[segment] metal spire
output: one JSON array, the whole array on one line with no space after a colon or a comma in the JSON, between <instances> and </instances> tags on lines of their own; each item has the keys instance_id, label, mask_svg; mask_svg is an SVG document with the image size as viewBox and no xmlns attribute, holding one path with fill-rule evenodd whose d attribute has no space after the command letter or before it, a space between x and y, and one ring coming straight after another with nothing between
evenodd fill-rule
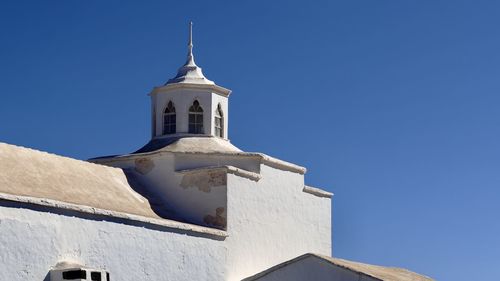
<instances>
[{"instance_id":1,"label":"metal spire","mask_svg":"<svg viewBox=\"0 0 500 281\"><path fill-rule=\"evenodd\" d=\"M189 23L189 31L188 50L188 54L187 58L186 65L196 65L194 61L193 49L192 30L193 23L191 20Z\"/></svg>"},{"instance_id":2,"label":"metal spire","mask_svg":"<svg viewBox=\"0 0 500 281\"><path fill-rule=\"evenodd\" d=\"M189 42L188 44L189 48L189 52L192 53L192 49L193 45L192 40L192 29L193 23L191 20L189 23Z\"/></svg>"}]
</instances>

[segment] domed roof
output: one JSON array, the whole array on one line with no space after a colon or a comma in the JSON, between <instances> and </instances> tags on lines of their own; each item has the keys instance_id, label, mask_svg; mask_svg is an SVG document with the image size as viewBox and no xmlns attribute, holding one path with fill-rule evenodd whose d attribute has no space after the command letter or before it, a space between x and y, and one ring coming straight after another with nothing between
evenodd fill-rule
<instances>
[{"instance_id":1,"label":"domed roof","mask_svg":"<svg viewBox=\"0 0 500 281\"><path fill-rule=\"evenodd\" d=\"M187 59L184 65L180 67L176 76L168 81L165 85L180 83L193 84L216 85L213 81L209 80L204 76L201 68L197 66L194 60L193 50L192 35L192 22L190 22L189 27L189 31L188 52Z\"/></svg>"},{"instance_id":2,"label":"domed roof","mask_svg":"<svg viewBox=\"0 0 500 281\"><path fill-rule=\"evenodd\" d=\"M144 153L156 151L180 152L191 153L213 153L217 152L224 153L241 153L242 151L227 140L215 137L206 136L202 137L165 137L153 139L140 149L133 153L134 154Z\"/></svg>"}]
</instances>

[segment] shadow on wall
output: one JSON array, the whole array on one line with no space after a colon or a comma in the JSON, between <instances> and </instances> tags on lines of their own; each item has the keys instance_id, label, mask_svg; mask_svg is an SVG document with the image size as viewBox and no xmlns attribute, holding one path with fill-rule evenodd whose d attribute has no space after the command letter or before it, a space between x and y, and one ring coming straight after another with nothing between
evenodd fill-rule
<instances>
[{"instance_id":1,"label":"shadow on wall","mask_svg":"<svg viewBox=\"0 0 500 281\"><path fill-rule=\"evenodd\" d=\"M144 222L103 215L85 213L72 210L63 209L55 207L45 206L28 203L14 201L0 200L0 207L31 210L39 212L50 213L72 218L78 218L95 221L104 221L121 224L146 228L151 230L181 234L190 236L201 237L216 240L223 240L226 238L209 234L180 229Z\"/></svg>"},{"instance_id":2,"label":"shadow on wall","mask_svg":"<svg viewBox=\"0 0 500 281\"><path fill-rule=\"evenodd\" d=\"M162 196L150 188L148 188L146 183L143 183L140 178L142 176L132 169L123 169L124 173L127 179L128 183L133 190L148 200L152 210L156 213L155 214L162 218L174 220L184 222L188 222L184 218L177 214L173 210L169 208L169 204L163 200Z\"/></svg>"}]
</instances>

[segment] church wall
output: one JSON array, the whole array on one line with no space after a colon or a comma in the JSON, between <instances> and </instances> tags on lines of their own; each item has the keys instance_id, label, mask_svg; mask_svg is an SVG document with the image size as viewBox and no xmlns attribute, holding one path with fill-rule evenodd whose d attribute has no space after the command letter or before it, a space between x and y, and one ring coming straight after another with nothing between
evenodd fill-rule
<instances>
[{"instance_id":1,"label":"church wall","mask_svg":"<svg viewBox=\"0 0 500 281\"><path fill-rule=\"evenodd\" d=\"M297 173L276 169L265 165L261 165L262 180L256 182L233 175L228 175L228 232L229 236L226 240L228 251L227 281L239 280L257 273L277 264L309 252L331 256L331 202L330 198L319 197L303 192L304 182L304 176Z\"/></svg>"},{"instance_id":2,"label":"church wall","mask_svg":"<svg viewBox=\"0 0 500 281\"><path fill-rule=\"evenodd\" d=\"M223 239L193 232L189 233L161 228L153 228L141 225L131 225L110 221L100 218L83 218L74 215L60 214L57 210L48 212L18 207L15 202L7 203L0 201L0 280L20 281L29 280L49 281L48 273L51 267L64 260L70 260L91 268L109 270L111 280L130 281L193 280L224 280L226 252Z\"/></svg>"}]
</instances>

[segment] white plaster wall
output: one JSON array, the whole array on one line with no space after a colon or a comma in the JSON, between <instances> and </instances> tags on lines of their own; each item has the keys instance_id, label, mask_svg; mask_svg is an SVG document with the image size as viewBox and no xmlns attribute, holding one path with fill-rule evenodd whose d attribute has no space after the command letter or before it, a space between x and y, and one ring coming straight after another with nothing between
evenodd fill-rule
<instances>
[{"instance_id":1,"label":"white plaster wall","mask_svg":"<svg viewBox=\"0 0 500 281\"><path fill-rule=\"evenodd\" d=\"M88 267L109 270L111 280L128 281L175 280L224 280L224 267L226 255L223 241L159 230L105 221L83 219L75 217L1 205L0 210L0 280L18 281L33 280L47 281L46 276L52 266L64 259L75 260Z\"/></svg>"},{"instance_id":2,"label":"white plaster wall","mask_svg":"<svg viewBox=\"0 0 500 281\"><path fill-rule=\"evenodd\" d=\"M229 236L226 240L228 252L226 281L240 280L255 274L275 265L309 252L331 256L331 200L329 199L302 192L304 185L303 175L297 173L279 170L265 165L261 165L262 180L255 182L233 175L228 175L228 225L227 229Z\"/></svg>"},{"instance_id":3,"label":"white plaster wall","mask_svg":"<svg viewBox=\"0 0 500 281\"><path fill-rule=\"evenodd\" d=\"M209 92L196 89L176 89L166 92L160 92L153 95L151 100L155 110L156 118L156 136L161 136L163 132L163 113L169 101L173 101L176 111L177 129L177 133L188 133L188 116L189 108L195 100L198 100L204 111L204 134L209 135L214 135L214 117L216 105L220 103L224 113L224 124L225 128L224 137L227 138L228 100L227 98L214 93Z\"/></svg>"},{"instance_id":4,"label":"white plaster wall","mask_svg":"<svg viewBox=\"0 0 500 281\"><path fill-rule=\"evenodd\" d=\"M164 208L171 210L169 218L179 219L200 225L214 226L206 223L206 216L216 216L216 210L219 208L224 208L223 218L226 218L227 192L225 174L223 179L217 178L214 180L210 180L210 176L215 176L219 177L222 175L200 175L200 180L196 182L195 176L176 172L179 169L176 164L178 155L171 153L165 153L161 154L151 155L133 159L125 159L108 164L132 172L142 187L150 191L148 196L154 196L156 202L161 202ZM141 163L148 162L149 170L142 170L139 163ZM211 164L205 166L214 166L215 160ZM215 227L224 228L220 226Z\"/></svg>"},{"instance_id":5,"label":"white plaster wall","mask_svg":"<svg viewBox=\"0 0 500 281\"><path fill-rule=\"evenodd\" d=\"M206 216L215 216L217 208L224 208L223 218L227 218L227 189L226 184L210 186L208 193L206 188L198 186L191 186L187 187L182 185L183 180L187 175L175 171L226 165L234 166L251 172L260 173L260 158L256 157L229 156L217 155L171 153L163 153L131 158L114 159L110 162L103 162L107 165L120 168L134 172L134 176L139 180L141 185L151 191L151 195L157 196L159 201L164 202L164 207L172 211L169 217L181 219L196 224L208 226L214 226L206 224L205 219ZM141 173L136 172L142 170L138 166L141 161L147 161L153 164L151 168Z\"/></svg>"},{"instance_id":6,"label":"white plaster wall","mask_svg":"<svg viewBox=\"0 0 500 281\"><path fill-rule=\"evenodd\" d=\"M309 257L288 265L271 272L259 278L251 280L268 281L281 281L285 280L290 281L301 281L305 280L326 281L379 281L378 279L365 275L360 274L336 265L330 264L315 257Z\"/></svg>"},{"instance_id":7,"label":"white plaster wall","mask_svg":"<svg viewBox=\"0 0 500 281\"><path fill-rule=\"evenodd\" d=\"M304 176L295 172L286 171L260 164L260 159L249 157L236 157L215 155L162 153L146 157L155 163L153 169L142 176L142 181L151 189L158 190L168 206L194 223L206 225L203 219L206 215L215 215L216 208L225 207L224 217L227 221L227 231L229 236L226 240L228 255L225 280L239 280L262 271L270 267L306 253L316 253L331 256L331 199L303 192L304 184ZM213 166L230 165L261 174L262 178L258 182L232 174L227 174L226 185L214 188L208 193L192 187L185 189L180 186L183 174L174 171ZM136 163L134 159L121 162L112 162L113 166L131 169L136 169Z\"/></svg>"}]
</instances>

